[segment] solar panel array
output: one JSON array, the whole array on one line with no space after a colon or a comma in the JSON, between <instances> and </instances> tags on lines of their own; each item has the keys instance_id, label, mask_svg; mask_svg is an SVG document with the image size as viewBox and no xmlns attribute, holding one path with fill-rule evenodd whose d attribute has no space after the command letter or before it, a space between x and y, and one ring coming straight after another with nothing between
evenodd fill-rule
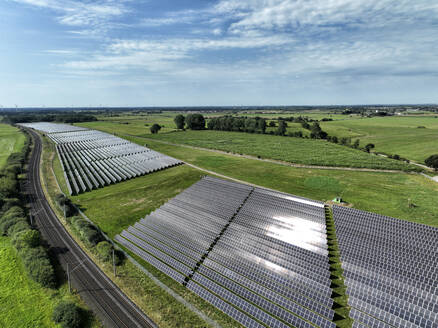
<instances>
[{"instance_id":1,"label":"solar panel array","mask_svg":"<svg viewBox=\"0 0 438 328\"><path fill-rule=\"evenodd\" d=\"M246 327L337 327L332 321L334 315L332 305L324 204L285 194L209 177L204 178L117 236L115 240L179 283L183 285Z\"/></svg>"},{"instance_id":2,"label":"solar panel array","mask_svg":"<svg viewBox=\"0 0 438 328\"><path fill-rule=\"evenodd\" d=\"M344 207L334 206L333 212L347 292L351 306L350 317L355 320L354 327L438 327L438 229L423 225Z\"/></svg>"},{"instance_id":3,"label":"solar panel array","mask_svg":"<svg viewBox=\"0 0 438 328\"><path fill-rule=\"evenodd\" d=\"M45 132L56 144L56 148L70 194L77 194L136 177L180 164L180 161L147 148L110 134L69 125L42 122L38 123L21 124L24 126Z\"/></svg>"}]
</instances>

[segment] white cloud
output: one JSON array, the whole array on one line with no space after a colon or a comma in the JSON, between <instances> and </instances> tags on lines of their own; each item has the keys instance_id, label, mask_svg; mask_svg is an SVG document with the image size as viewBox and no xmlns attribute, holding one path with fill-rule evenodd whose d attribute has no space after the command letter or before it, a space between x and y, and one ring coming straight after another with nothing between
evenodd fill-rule
<instances>
[{"instance_id":1,"label":"white cloud","mask_svg":"<svg viewBox=\"0 0 438 328\"><path fill-rule=\"evenodd\" d=\"M103 0L90 3L86 3L78 1L68 0L13 0L16 2L43 8L51 9L59 13L57 20L60 24L72 26L91 26L103 28L108 26L107 22L114 17L120 16L128 12L128 11L122 2L117 2L109 0Z\"/></svg>"}]
</instances>

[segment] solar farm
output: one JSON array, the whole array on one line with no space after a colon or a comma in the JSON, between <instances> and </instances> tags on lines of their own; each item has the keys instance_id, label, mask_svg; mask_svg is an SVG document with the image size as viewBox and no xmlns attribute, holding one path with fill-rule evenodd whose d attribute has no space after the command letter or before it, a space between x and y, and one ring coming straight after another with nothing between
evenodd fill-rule
<instances>
[{"instance_id":1,"label":"solar farm","mask_svg":"<svg viewBox=\"0 0 438 328\"><path fill-rule=\"evenodd\" d=\"M111 184L116 183L181 164L181 161L107 133L69 125L40 122L20 125L43 132L56 144L56 148L61 164L64 176L70 195L77 194L95 189Z\"/></svg>"},{"instance_id":2,"label":"solar farm","mask_svg":"<svg viewBox=\"0 0 438 328\"><path fill-rule=\"evenodd\" d=\"M351 307L350 315L354 320L354 327L376 327L380 328L393 327L438 327L438 229L427 226L348 208L334 206L333 211L341 253L342 265Z\"/></svg>"},{"instance_id":3,"label":"solar farm","mask_svg":"<svg viewBox=\"0 0 438 328\"><path fill-rule=\"evenodd\" d=\"M329 250L328 220L333 220L342 269L352 327L357 328L427 328L438 327L438 228L423 225L337 205L329 206L322 202L296 196L289 194L212 177L205 176L189 187L137 222L131 221L116 232L115 240L120 245L221 311L245 327L337 328L337 314L333 281L333 257ZM77 194L181 164L179 160L107 133L69 125L42 122L22 125L43 132L54 142L70 194Z\"/></svg>"},{"instance_id":4,"label":"solar farm","mask_svg":"<svg viewBox=\"0 0 438 328\"><path fill-rule=\"evenodd\" d=\"M324 204L272 191L209 177L205 177L195 184L146 217L116 236L117 241L170 277L224 312L246 327L337 327L332 321L334 316L326 234Z\"/></svg>"}]
</instances>

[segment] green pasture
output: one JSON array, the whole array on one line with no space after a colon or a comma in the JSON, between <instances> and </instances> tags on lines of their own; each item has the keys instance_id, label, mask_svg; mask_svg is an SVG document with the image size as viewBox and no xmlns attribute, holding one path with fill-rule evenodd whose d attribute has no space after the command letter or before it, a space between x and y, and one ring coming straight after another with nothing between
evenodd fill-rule
<instances>
[{"instance_id":1,"label":"green pasture","mask_svg":"<svg viewBox=\"0 0 438 328\"><path fill-rule=\"evenodd\" d=\"M391 154L397 154L408 159L423 163L428 156L438 153L438 116L392 116L390 117L382 117L354 119L321 123L322 129L331 135L335 135L339 137L350 137L354 139L359 138L362 146L368 143L372 143L376 146L375 151Z\"/></svg>"},{"instance_id":2,"label":"green pasture","mask_svg":"<svg viewBox=\"0 0 438 328\"><path fill-rule=\"evenodd\" d=\"M167 141L169 142L225 151L239 154L243 154L307 165L336 166L347 167L404 170L418 170L418 168L400 161L380 157L358 150L320 140L309 139L257 134L205 130L203 131L182 131L173 133L150 135L151 138Z\"/></svg>"},{"instance_id":3,"label":"green pasture","mask_svg":"<svg viewBox=\"0 0 438 328\"><path fill-rule=\"evenodd\" d=\"M24 145L25 137L22 133L20 133L18 128L12 127L14 126L4 124L0 124L0 169L6 164L6 161L10 154L16 152L20 151Z\"/></svg>"}]
</instances>

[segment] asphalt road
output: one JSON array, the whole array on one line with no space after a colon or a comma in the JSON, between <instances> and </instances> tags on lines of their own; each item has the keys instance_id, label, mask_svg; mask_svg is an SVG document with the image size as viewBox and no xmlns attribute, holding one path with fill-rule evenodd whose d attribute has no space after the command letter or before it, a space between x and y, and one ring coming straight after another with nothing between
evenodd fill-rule
<instances>
[{"instance_id":1,"label":"asphalt road","mask_svg":"<svg viewBox=\"0 0 438 328\"><path fill-rule=\"evenodd\" d=\"M28 195L29 203L34 219L34 223L56 255L65 271L68 265L71 275L72 287L76 290L88 306L106 327L158 327L110 280L82 250L65 229L56 216L46 199L41 186L39 166L42 148L41 138L33 130L28 130L33 137L34 147L30 160L27 179L23 191Z\"/></svg>"}]
</instances>

